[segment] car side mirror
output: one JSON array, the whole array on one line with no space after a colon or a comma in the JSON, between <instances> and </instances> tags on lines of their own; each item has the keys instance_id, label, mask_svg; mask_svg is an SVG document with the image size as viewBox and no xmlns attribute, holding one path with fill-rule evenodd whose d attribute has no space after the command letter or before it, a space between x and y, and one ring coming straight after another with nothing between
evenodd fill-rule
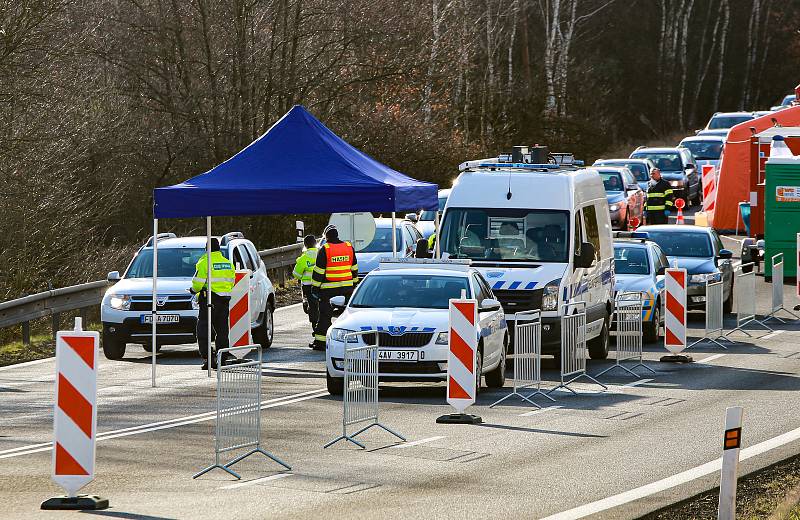
<instances>
[{"instance_id":1,"label":"car side mirror","mask_svg":"<svg viewBox=\"0 0 800 520\"><path fill-rule=\"evenodd\" d=\"M498 300L490 298L486 298L481 301L479 307L479 311L486 312L497 311L501 309L501 304Z\"/></svg>"},{"instance_id":2,"label":"car side mirror","mask_svg":"<svg viewBox=\"0 0 800 520\"><path fill-rule=\"evenodd\" d=\"M695 168L694 165L687 165L684 169L687 173L692 171Z\"/></svg>"},{"instance_id":3,"label":"car side mirror","mask_svg":"<svg viewBox=\"0 0 800 520\"><path fill-rule=\"evenodd\" d=\"M718 258L723 259L730 259L733 257L733 253L731 250L725 249L721 249L718 254Z\"/></svg>"},{"instance_id":4,"label":"car side mirror","mask_svg":"<svg viewBox=\"0 0 800 520\"><path fill-rule=\"evenodd\" d=\"M107 274L107 281L110 282L116 282L120 280L121 278L119 271L112 271Z\"/></svg>"},{"instance_id":5,"label":"car side mirror","mask_svg":"<svg viewBox=\"0 0 800 520\"><path fill-rule=\"evenodd\" d=\"M409 213L405 215L405 219L410 221L414 223L417 223L418 221L418 215L415 213Z\"/></svg>"},{"instance_id":6,"label":"car side mirror","mask_svg":"<svg viewBox=\"0 0 800 520\"><path fill-rule=\"evenodd\" d=\"M345 296L339 295L331 298L330 298L329 302L331 306L335 309L341 309L345 307L346 305L346 301Z\"/></svg>"},{"instance_id":7,"label":"car side mirror","mask_svg":"<svg viewBox=\"0 0 800 520\"><path fill-rule=\"evenodd\" d=\"M591 243L583 242L581 246L581 251L579 255L575 255L574 264L574 268L588 268L592 266L594 262L596 252L594 247Z\"/></svg>"},{"instance_id":8,"label":"car side mirror","mask_svg":"<svg viewBox=\"0 0 800 520\"><path fill-rule=\"evenodd\" d=\"M666 269L666 267L665 266L661 266L657 271L657 275L665 275Z\"/></svg>"},{"instance_id":9,"label":"car side mirror","mask_svg":"<svg viewBox=\"0 0 800 520\"><path fill-rule=\"evenodd\" d=\"M627 186L627 190L631 191L635 191L639 190L639 188L638 184L631 184Z\"/></svg>"}]
</instances>

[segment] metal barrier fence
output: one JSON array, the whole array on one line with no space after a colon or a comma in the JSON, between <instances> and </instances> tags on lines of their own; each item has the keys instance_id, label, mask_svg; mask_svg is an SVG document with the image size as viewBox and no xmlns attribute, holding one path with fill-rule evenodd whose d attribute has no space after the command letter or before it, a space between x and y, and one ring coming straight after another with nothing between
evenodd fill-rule
<instances>
[{"instance_id":1,"label":"metal barrier fence","mask_svg":"<svg viewBox=\"0 0 800 520\"><path fill-rule=\"evenodd\" d=\"M261 447L261 397L262 365L261 356L262 350L260 345L249 345L222 349L217 352L217 410L215 432L215 463L194 475L194 479L218 467L240 480L241 476L229 467L255 453L260 453L290 470L291 467ZM221 463L221 454L247 448L252 449L224 464ZM241 359L252 350L257 351L254 359Z\"/></svg>"},{"instance_id":2,"label":"metal barrier fence","mask_svg":"<svg viewBox=\"0 0 800 520\"><path fill-rule=\"evenodd\" d=\"M703 337L687 346L687 349L699 344L707 341L715 344L727 351L727 347L721 344L718 340L734 341L725 337L724 332L723 317L724 283L721 279L719 282L706 282L705 328Z\"/></svg>"},{"instance_id":3,"label":"metal barrier fence","mask_svg":"<svg viewBox=\"0 0 800 520\"><path fill-rule=\"evenodd\" d=\"M586 344L586 305L583 301L564 304L560 322L561 328L561 357L560 384L553 388L548 393L553 392L561 388L577 393L569 385L582 377L587 378L605 389L608 387L586 373L586 362L588 355ZM581 307L581 310L569 316L570 309Z\"/></svg>"},{"instance_id":4,"label":"metal barrier fence","mask_svg":"<svg viewBox=\"0 0 800 520\"><path fill-rule=\"evenodd\" d=\"M357 436L376 425L405 442L406 438L390 429L379 422L379 403L378 398L379 382L378 371L379 339L380 335L373 330L348 333L344 338L346 347L350 338L357 337L363 338L368 334L375 338L375 344L349 348L345 347L344 364L344 381L342 435L327 444L322 448L326 448L342 440L349 441L365 450L366 446L354 439ZM368 422L368 424L352 434L348 434L348 426Z\"/></svg>"},{"instance_id":5,"label":"metal barrier fence","mask_svg":"<svg viewBox=\"0 0 800 520\"><path fill-rule=\"evenodd\" d=\"M796 319L800 319L798 315L789 310L784 307L784 257L783 253L778 253L772 257L772 301L771 312L765 317L765 321L770 319L774 319L782 323L786 323L783 319L779 318L776 314L781 311L791 314Z\"/></svg>"},{"instance_id":6,"label":"metal barrier fence","mask_svg":"<svg viewBox=\"0 0 800 520\"><path fill-rule=\"evenodd\" d=\"M514 383L513 392L505 396L490 406L491 408L511 397L516 396L538 408L542 408L531 399L536 395L541 395L552 401L556 400L541 391L541 310L536 310L515 313L513 356ZM534 389L533 393L524 396L521 391Z\"/></svg>"},{"instance_id":7,"label":"metal barrier fence","mask_svg":"<svg viewBox=\"0 0 800 520\"><path fill-rule=\"evenodd\" d=\"M646 293L629 293L621 293L615 300L614 318L615 328L610 334L616 338L616 359L615 364L597 374L597 378L617 368L624 370L634 377L639 377L633 370L638 367L642 367L655 374L654 370L643 363L643 315L644 299L650 296ZM624 360L637 362L630 368L623 365Z\"/></svg>"},{"instance_id":8,"label":"metal barrier fence","mask_svg":"<svg viewBox=\"0 0 800 520\"><path fill-rule=\"evenodd\" d=\"M755 276L754 263L749 263L738 266L734 273L735 277L734 290L734 301L737 318L737 326L724 336L728 336L734 332L739 331L751 337L751 334L742 327L751 323L755 323L760 325L771 331L773 330L764 323L756 318L756 280Z\"/></svg>"}]
</instances>

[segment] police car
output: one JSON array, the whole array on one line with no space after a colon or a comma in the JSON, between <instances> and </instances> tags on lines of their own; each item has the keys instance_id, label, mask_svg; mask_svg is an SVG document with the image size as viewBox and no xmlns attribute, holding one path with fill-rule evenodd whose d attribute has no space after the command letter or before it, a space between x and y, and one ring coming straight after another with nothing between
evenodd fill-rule
<instances>
[{"instance_id":1,"label":"police car","mask_svg":"<svg viewBox=\"0 0 800 520\"><path fill-rule=\"evenodd\" d=\"M108 289L101 303L102 345L105 356L109 359L122 359L128 343L141 344L148 352L152 350L151 322L152 294L153 237L138 250L122 276L117 270L108 273L107 280L116 284ZM196 342L196 327L198 311L197 300L188 292L198 259L206 253L206 238L202 236L178 238L174 233L161 233L156 237L158 241L158 280L157 305L158 309L157 350L163 345L191 343ZM219 238L221 252L238 268L251 270L251 293L250 297L251 323L254 341L266 348L272 344L274 328L272 316L275 306L274 288L267 275L265 265L252 242L245 239L241 232L231 232Z\"/></svg>"},{"instance_id":2,"label":"police car","mask_svg":"<svg viewBox=\"0 0 800 520\"><path fill-rule=\"evenodd\" d=\"M627 293L646 293L642 314L644 338L646 342L656 342L659 337L659 329L662 323L660 294L664 287L664 272L668 265L668 259L659 246L654 242L647 240L647 233L615 233L614 252L615 274L615 291L617 298L622 297Z\"/></svg>"},{"instance_id":3,"label":"police car","mask_svg":"<svg viewBox=\"0 0 800 520\"><path fill-rule=\"evenodd\" d=\"M327 334L326 364L327 368L327 386L330 394L341 394L343 390L344 362L345 346L352 347L375 343L375 334L378 334L379 355L379 377L381 381L444 381L447 377L449 300L465 294L467 298L475 298L479 303L479 353L475 372L479 384L483 374L489 387L502 387L505 381L506 352L509 336L503 310L483 276L466 261L451 261L416 259L395 259L384 261L361 281L347 305L343 296L331 298L331 305L342 312ZM349 336L352 332L375 331L362 336Z\"/></svg>"}]
</instances>

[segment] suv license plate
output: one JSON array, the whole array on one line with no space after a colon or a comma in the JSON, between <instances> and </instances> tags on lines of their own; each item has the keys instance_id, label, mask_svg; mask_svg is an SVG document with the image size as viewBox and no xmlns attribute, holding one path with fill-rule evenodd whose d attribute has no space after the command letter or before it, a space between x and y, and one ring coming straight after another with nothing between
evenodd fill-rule
<instances>
[{"instance_id":1,"label":"suv license plate","mask_svg":"<svg viewBox=\"0 0 800 520\"><path fill-rule=\"evenodd\" d=\"M157 314L157 324L178 323L180 322L180 315L176 314ZM152 314L142 314L140 318L140 322L144 324L148 324L152 323Z\"/></svg>"},{"instance_id":2,"label":"suv license plate","mask_svg":"<svg viewBox=\"0 0 800 520\"><path fill-rule=\"evenodd\" d=\"M378 356L379 360L405 362L417 362L418 360L419 352L415 350L379 350L379 354Z\"/></svg>"}]
</instances>

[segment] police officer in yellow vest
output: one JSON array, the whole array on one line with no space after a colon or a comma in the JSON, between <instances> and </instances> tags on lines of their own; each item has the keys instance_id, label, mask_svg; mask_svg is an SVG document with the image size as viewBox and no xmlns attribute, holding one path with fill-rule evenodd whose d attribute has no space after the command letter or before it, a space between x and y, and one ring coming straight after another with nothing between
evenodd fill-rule
<instances>
[{"instance_id":1,"label":"police officer in yellow vest","mask_svg":"<svg viewBox=\"0 0 800 520\"><path fill-rule=\"evenodd\" d=\"M311 295L312 285L312 277L316 261L318 250L315 235L309 235L304 238L304 251L297 259L292 275L301 282L304 309L308 316L313 329L318 319L318 300ZM314 348L314 342L309 342L309 347Z\"/></svg>"},{"instance_id":2,"label":"police officer in yellow vest","mask_svg":"<svg viewBox=\"0 0 800 520\"><path fill-rule=\"evenodd\" d=\"M207 357L209 344L207 315L208 297L208 289L210 285L211 295L210 299L212 332L215 336L215 348L212 352L211 368L216 368L216 350L229 347L229 310L230 294L235 282L235 270L232 262L222 255L217 237L212 237L210 246L211 252L211 275L210 284L207 284L208 267L207 262L207 255L203 255L196 264L196 271L193 278L190 292L198 295L199 310L196 330L200 355L204 360L203 370L208 370L208 361Z\"/></svg>"},{"instance_id":3,"label":"police officer in yellow vest","mask_svg":"<svg viewBox=\"0 0 800 520\"><path fill-rule=\"evenodd\" d=\"M324 350L326 343L326 333L331 324L333 314L333 310L330 304L330 298L341 295L348 299L358 278L358 267L355 252L352 245L339 239L338 230L334 225L328 225L324 232L326 242L318 254L312 278L312 295L319 300L319 318L314 328L314 350Z\"/></svg>"}]
</instances>

